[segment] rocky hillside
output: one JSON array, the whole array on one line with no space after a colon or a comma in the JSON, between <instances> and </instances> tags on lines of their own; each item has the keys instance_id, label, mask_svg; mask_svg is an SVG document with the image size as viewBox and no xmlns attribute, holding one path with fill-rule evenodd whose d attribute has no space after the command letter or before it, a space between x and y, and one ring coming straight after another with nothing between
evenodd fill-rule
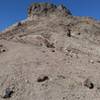
<instances>
[{"instance_id":1,"label":"rocky hillside","mask_svg":"<svg viewBox=\"0 0 100 100\"><path fill-rule=\"evenodd\" d=\"M0 70L0 100L6 100L4 99L15 100L100 100L100 22L93 19L89 17L81 17L73 16L69 9L68 9L62 5L57 6L53 4L43 3L33 3L28 9L28 18L25 20L17 23L8 28L0 33Z\"/></svg>"}]
</instances>

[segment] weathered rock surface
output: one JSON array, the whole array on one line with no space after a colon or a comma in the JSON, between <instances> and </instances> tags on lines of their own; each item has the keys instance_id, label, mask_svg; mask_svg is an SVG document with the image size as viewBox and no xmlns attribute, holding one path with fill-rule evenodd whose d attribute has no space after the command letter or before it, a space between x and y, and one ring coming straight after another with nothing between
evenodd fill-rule
<instances>
[{"instance_id":1,"label":"weathered rock surface","mask_svg":"<svg viewBox=\"0 0 100 100\"><path fill-rule=\"evenodd\" d=\"M29 9L29 15L27 19L23 21L17 23L0 33L0 100L8 99L11 100L100 100L100 22L93 19L89 17L78 17L72 16L69 12L65 10L66 8L62 6L57 7L57 6L45 3L44 4L38 3L32 5ZM8 90L4 91L9 87L9 92ZM14 91L13 93L10 91ZM61 10L61 14L60 11L58 11Z\"/></svg>"},{"instance_id":2,"label":"weathered rock surface","mask_svg":"<svg viewBox=\"0 0 100 100\"><path fill-rule=\"evenodd\" d=\"M43 15L47 16L51 14L61 15L66 16L67 15L71 15L71 12L68 10L70 9L68 9L62 5L58 6L54 5L55 4L43 3L34 3L29 7L28 11L28 15L32 17L32 16L36 15L40 16Z\"/></svg>"}]
</instances>

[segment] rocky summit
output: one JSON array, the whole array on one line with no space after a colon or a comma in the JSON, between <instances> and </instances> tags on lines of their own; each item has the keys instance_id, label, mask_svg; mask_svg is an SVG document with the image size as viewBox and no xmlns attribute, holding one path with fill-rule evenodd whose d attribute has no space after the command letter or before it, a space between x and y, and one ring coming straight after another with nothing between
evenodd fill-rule
<instances>
[{"instance_id":1,"label":"rocky summit","mask_svg":"<svg viewBox=\"0 0 100 100\"><path fill-rule=\"evenodd\" d=\"M40 16L43 15L47 16L51 14L61 15L66 16L67 15L71 15L71 12L68 10L70 9L68 9L62 5L57 6L53 4L45 3L34 3L29 7L28 11L28 15L32 17L32 16L37 15L39 16L40 14Z\"/></svg>"},{"instance_id":2,"label":"rocky summit","mask_svg":"<svg viewBox=\"0 0 100 100\"><path fill-rule=\"evenodd\" d=\"M11 100L100 100L100 21L96 21L96 20L90 17L85 17L73 16L68 8L67 8L62 5L57 6L53 4L45 3L33 3L28 9L28 16L25 20L18 22L11 26L6 29L0 33L0 100L6 100L4 99Z\"/></svg>"}]
</instances>

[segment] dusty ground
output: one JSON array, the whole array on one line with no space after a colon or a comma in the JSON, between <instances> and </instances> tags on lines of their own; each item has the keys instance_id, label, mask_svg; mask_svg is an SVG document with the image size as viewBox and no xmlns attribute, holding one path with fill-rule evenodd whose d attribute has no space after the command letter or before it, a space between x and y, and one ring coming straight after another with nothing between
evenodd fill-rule
<instances>
[{"instance_id":1,"label":"dusty ground","mask_svg":"<svg viewBox=\"0 0 100 100\"><path fill-rule=\"evenodd\" d=\"M100 100L100 23L90 18L86 17L75 17L70 15L66 17L53 15L45 16L29 18L25 21L18 25L12 26L0 34L0 100L8 99L11 100ZM8 88L8 93L7 91Z\"/></svg>"}]
</instances>

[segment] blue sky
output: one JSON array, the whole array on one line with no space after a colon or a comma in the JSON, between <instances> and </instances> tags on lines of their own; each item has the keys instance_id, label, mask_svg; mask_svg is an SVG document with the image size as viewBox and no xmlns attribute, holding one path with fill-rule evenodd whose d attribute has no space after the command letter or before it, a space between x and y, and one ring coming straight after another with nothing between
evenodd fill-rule
<instances>
[{"instance_id":1,"label":"blue sky","mask_svg":"<svg viewBox=\"0 0 100 100\"><path fill-rule=\"evenodd\" d=\"M45 2L43 1L48 2L46 1L52 2L56 4L63 4L70 9L73 15L78 16L90 16L100 20L100 12L99 14L100 10L99 12L100 8L100 0L0 0L0 31L4 30L4 29L10 25L12 25L14 23L24 19L27 17L27 9L29 5L33 2Z\"/></svg>"}]
</instances>

